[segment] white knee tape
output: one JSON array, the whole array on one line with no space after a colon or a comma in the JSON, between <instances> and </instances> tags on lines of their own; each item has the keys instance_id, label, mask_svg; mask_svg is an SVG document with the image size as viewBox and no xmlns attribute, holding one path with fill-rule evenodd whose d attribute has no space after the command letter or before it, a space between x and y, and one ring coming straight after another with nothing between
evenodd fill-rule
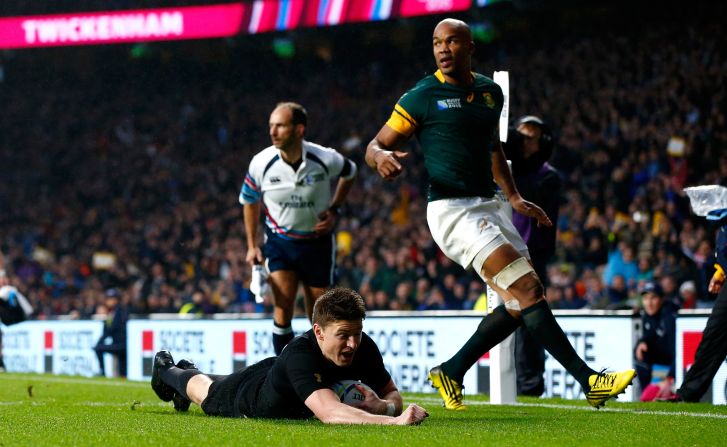
<instances>
[{"instance_id":1,"label":"white knee tape","mask_svg":"<svg viewBox=\"0 0 727 447\"><path fill-rule=\"evenodd\" d=\"M496 286L504 290L506 290L516 281L523 276L531 272L534 272L533 268L525 257L520 257L505 267L493 277L493 281Z\"/></svg>"}]
</instances>

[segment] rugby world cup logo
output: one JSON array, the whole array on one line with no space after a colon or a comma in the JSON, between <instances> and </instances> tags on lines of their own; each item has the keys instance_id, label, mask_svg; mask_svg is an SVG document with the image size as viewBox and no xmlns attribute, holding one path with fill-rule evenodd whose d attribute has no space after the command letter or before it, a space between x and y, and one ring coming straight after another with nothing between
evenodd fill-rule
<instances>
[{"instance_id":1,"label":"rugby world cup logo","mask_svg":"<svg viewBox=\"0 0 727 447\"><path fill-rule=\"evenodd\" d=\"M233 331L232 335L233 337L233 350L232 354L233 372L243 368L247 367L247 346L246 331Z\"/></svg>"}]
</instances>

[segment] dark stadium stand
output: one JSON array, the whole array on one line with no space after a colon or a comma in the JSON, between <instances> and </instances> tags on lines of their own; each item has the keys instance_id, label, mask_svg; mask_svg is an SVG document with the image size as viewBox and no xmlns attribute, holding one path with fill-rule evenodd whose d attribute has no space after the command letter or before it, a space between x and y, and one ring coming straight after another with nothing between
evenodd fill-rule
<instances>
[{"instance_id":1,"label":"dark stadium stand","mask_svg":"<svg viewBox=\"0 0 727 447\"><path fill-rule=\"evenodd\" d=\"M306 106L311 117L310 139L342 150L359 163L360 174L339 221L339 283L360 290L371 309L468 309L474 306L484 286L436 251L425 222L425 180L419 156L410 157L403 179L384 184L363 164L364 147L390 112L400 93L433 68L427 36L438 17L300 31L283 36L293 39L296 53L287 59L271 50L276 34L209 41L0 52L0 244L15 283L33 303L37 319L68 314L84 318L97 312L107 288L118 288L133 313L176 312L199 290L205 295L201 312L268 312L270 303L256 304L249 292L241 208L236 199L251 155L269 144L266 119L275 102L292 99ZM711 299L705 289L712 272L713 236L705 221L690 214L683 186L727 183L727 45L719 14L704 6L691 10L671 4L668 10L648 15L646 7L631 14L605 7L539 14L499 11L498 35L492 43L480 42L474 67L484 73L505 69L511 71L511 118L530 112L546 117L556 130L559 143L553 163L564 174L566 189L558 223L558 251L550 266L548 296L553 308L630 308L638 305L638 284L656 278L670 299L683 305L679 285L692 280L698 295L686 305L708 306ZM6 16L22 10L20 1L0 10ZM477 21L485 14L478 10L461 18Z\"/></svg>"}]
</instances>

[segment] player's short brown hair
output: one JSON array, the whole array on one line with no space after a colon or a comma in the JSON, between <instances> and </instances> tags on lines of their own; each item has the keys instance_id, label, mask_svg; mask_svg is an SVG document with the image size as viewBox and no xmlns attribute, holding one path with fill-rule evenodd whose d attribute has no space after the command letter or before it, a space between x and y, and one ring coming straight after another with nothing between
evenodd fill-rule
<instances>
[{"instance_id":1,"label":"player's short brown hair","mask_svg":"<svg viewBox=\"0 0 727 447\"><path fill-rule=\"evenodd\" d=\"M307 126L307 110L301 105L297 103L293 102L281 102L276 105L276 109L281 107L290 108L292 115L292 125L302 124L303 126Z\"/></svg>"},{"instance_id":2,"label":"player's short brown hair","mask_svg":"<svg viewBox=\"0 0 727 447\"><path fill-rule=\"evenodd\" d=\"M312 320L320 326L325 328L328 323L338 321L355 321L365 319L366 313L365 303L362 297L356 291L342 287L337 287L327 291L317 299L313 307Z\"/></svg>"}]
</instances>

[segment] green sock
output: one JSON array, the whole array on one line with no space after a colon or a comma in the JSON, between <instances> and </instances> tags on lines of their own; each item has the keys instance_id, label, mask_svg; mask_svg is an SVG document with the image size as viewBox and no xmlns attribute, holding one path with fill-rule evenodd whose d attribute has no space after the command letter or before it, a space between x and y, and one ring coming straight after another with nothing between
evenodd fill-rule
<instances>
[{"instance_id":1,"label":"green sock","mask_svg":"<svg viewBox=\"0 0 727 447\"><path fill-rule=\"evenodd\" d=\"M489 314L483 318L475 332L460 350L451 358L442 364L442 368L449 377L461 384L466 371L487 352L506 338L517 329L521 322L517 319L513 317L505 310L504 305L500 305Z\"/></svg>"},{"instance_id":2,"label":"green sock","mask_svg":"<svg viewBox=\"0 0 727 447\"><path fill-rule=\"evenodd\" d=\"M542 300L522 311L523 324L543 346L581 385L586 393L590 388L588 381L589 376L596 373L578 356L567 337L555 319L546 301Z\"/></svg>"}]
</instances>

